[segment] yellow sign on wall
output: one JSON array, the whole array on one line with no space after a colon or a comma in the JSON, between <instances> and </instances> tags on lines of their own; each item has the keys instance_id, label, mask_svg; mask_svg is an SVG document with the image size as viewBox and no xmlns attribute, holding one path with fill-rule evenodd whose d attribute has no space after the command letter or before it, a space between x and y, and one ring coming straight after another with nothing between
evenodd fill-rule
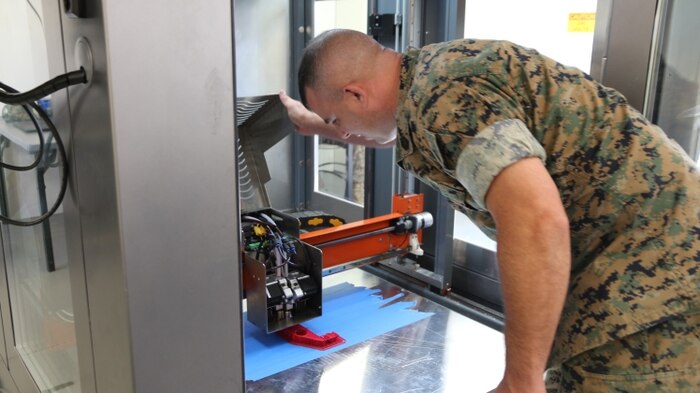
<instances>
[{"instance_id":1,"label":"yellow sign on wall","mask_svg":"<svg viewBox=\"0 0 700 393\"><path fill-rule=\"evenodd\" d=\"M594 32L595 24L595 13L570 13L568 20L568 32L585 32L589 33Z\"/></svg>"}]
</instances>

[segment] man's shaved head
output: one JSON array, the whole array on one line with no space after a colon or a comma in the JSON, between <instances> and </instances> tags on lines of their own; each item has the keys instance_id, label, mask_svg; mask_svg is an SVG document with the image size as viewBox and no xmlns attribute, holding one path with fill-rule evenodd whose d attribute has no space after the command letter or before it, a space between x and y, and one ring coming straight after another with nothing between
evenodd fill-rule
<instances>
[{"instance_id":1,"label":"man's shaved head","mask_svg":"<svg viewBox=\"0 0 700 393\"><path fill-rule=\"evenodd\" d=\"M332 97L340 97L342 92L341 88L346 83L360 79L372 72L375 56L382 50L382 46L375 41L369 36L358 31L341 29L327 31L314 38L305 49L298 71L299 87L300 96L303 104L307 106L306 87Z\"/></svg>"}]
</instances>

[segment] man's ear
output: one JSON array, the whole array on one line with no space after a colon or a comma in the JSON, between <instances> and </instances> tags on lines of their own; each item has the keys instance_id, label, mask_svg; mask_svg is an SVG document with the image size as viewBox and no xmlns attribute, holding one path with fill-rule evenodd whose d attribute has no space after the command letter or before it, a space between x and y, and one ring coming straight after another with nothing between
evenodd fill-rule
<instances>
[{"instance_id":1,"label":"man's ear","mask_svg":"<svg viewBox=\"0 0 700 393\"><path fill-rule=\"evenodd\" d=\"M367 95L367 91L362 85L355 83L350 83L344 87L343 93L344 99L348 99L353 104L358 104L362 106L366 106L368 97Z\"/></svg>"}]
</instances>

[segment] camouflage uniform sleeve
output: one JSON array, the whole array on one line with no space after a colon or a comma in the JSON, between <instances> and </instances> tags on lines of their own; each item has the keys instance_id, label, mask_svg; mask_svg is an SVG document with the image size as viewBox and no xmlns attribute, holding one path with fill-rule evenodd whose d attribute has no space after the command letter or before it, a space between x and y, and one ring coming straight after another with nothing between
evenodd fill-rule
<instances>
[{"instance_id":1,"label":"camouflage uniform sleeve","mask_svg":"<svg viewBox=\"0 0 700 393\"><path fill-rule=\"evenodd\" d=\"M476 204L481 208L486 210L485 196L494 178L505 168L524 158L531 157L539 157L544 164L546 158L546 154L543 148L521 120L515 119L508 119L494 123L482 130L467 144L458 157L456 168L456 178L472 196Z\"/></svg>"}]
</instances>

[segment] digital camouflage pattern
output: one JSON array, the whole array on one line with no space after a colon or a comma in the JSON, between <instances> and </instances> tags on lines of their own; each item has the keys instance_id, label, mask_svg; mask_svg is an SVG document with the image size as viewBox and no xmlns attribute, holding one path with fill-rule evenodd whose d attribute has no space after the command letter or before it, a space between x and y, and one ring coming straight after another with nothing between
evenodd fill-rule
<instances>
[{"instance_id":1,"label":"digital camouflage pattern","mask_svg":"<svg viewBox=\"0 0 700 393\"><path fill-rule=\"evenodd\" d=\"M470 144L493 124L509 120L520 120L544 149L546 167L558 188L570 222L572 262L571 282L549 363L557 365L583 352L656 325L670 316L700 311L698 268L700 264L700 175L694 164L679 146L628 104L621 94L596 82L583 72L562 65L534 51L503 41L460 40L408 50L403 59L397 123L397 163L444 194L456 209L465 214L494 239L497 232L492 217L457 180L456 169L461 152L475 148ZM474 165L491 165L503 152L484 150Z\"/></svg>"},{"instance_id":2,"label":"digital camouflage pattern","mask_svg":"<svg viewBox=\"0 0 700 393\"><path fill-rule=\"evenodd\" d=\"M531 157L538 157L544 163L546 158L546 154L543 148L522 121L515 119L509 119L496 122L479 131L462 150L457 161L455 171L456 178L465 188L468 194L472 197L477 208L486 209L485 199L489 186L495 177L506 167L524 158ZM483 157L489 157L489 160L484 160Z\"/></svg>"},{"instance_id":3,"label":"digital camouflage pattern","mask_svg":"<svg viewBox=\"0 0 700 393\"><path fill-rule=\"evenodd\" d=\"M650 328L590 350L566 362L560 369L560 383L552 392L626 393L695 392L700 391L700 371L697 367L700 356L700 314L677 316Z\"/></svg>"}]
</instances>

